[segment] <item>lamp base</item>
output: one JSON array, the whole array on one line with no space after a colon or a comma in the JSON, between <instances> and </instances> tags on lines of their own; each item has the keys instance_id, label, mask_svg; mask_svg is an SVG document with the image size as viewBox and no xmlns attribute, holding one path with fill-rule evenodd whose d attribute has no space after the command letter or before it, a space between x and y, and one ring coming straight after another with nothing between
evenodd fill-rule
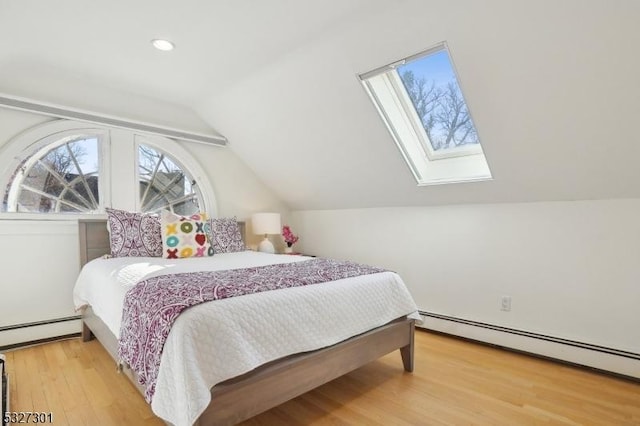
<instances>
[{"instance_id":1,"label":"lamp base","mask_svg":"<svg viewBox=\"0 0 640 426\"><path fill-rule=\"evenodd\" d=\"M258 249L258 251L268 253L275 253L275 249L268 237L265 237L263 241L259 244Z\"/></svg>"}]
</instances>

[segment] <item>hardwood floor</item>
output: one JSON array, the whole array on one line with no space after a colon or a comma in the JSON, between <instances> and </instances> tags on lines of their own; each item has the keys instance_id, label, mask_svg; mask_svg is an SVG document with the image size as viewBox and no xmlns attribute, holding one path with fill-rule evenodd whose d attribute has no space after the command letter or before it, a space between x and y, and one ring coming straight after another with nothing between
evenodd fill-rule
<instances>
[{"instance_id":1,"label":"hardwood floor","mask_svg":"<svg viewBox=\"0 0 640 426\"><path fill-rule=\"evenodd\" d=\"M245 422L244 426L273 425L525 425L549 424L570 425L640 425L640 385L584 370L435 334L419 331L416 335L416 364L414 374L404 373L398 351L377 361ZM96 340L83 344L78 338L7 352L8 371L11 377L10 394L12 411L53 412L55 425L159 425L164 424L152 414L147 404L125 377L116 373L114 362Z\"/></svg>"}]
</instances>

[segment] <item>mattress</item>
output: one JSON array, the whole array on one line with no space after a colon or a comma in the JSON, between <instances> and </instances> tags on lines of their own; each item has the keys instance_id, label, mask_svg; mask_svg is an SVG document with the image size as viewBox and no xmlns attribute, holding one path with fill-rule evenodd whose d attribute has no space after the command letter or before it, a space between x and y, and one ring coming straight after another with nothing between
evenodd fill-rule
<instances>
[{"instance_id":1,"label":"mattress","mask_svg":"<svg viewBox=\"0 0 640 426\"><path fill-rule=\"evenodd\" d=\"M261 365L292 354L311 351L335 344L404 316L419 319L416 306L400 276L392 272L382 272L315 285L270 291L209 302L187 309L176 320L164 346L153 400L150 406L156 415L175 425L191 425L211 402L210 388L216 384L250 371ZM280 255L247 251L235 253L217 254L213 257L188 259L126 258L96 259L85 265L80 274L73 292L74 302L77 309L90 305L115 336L119 337L125 293L139 281L155 276L176 273L231 269L308 260L303 256Z\"/></svg>"}]
</instances>

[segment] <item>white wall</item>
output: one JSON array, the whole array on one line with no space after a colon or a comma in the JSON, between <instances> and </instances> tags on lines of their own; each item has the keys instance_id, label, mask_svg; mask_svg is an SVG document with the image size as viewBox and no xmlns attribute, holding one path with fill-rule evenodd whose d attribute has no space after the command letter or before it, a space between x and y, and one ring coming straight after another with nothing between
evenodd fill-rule
<instances>
[{"instance_id":1,"label":"white wall","mask_svg":"<svg viewBox=\"0 0 640 426\"><path fill-rule=\"evenodd\" d=\"M247 242L251 247L256 246L261 241L262 237L253 235L250 220L252 214L258 212L280 212L284 224L290 219L290 208L280 200L234 152L232 148L210 147L202 144L190 143L180 143L184 148L200 161L200 165L204 168L208 175L217 199L217 210L220 217L236 216L239 220L246 221ZM282 239L272 235L271 239L277 250L284 249Z\"/></svg>"},{"instance_id":2,"label":"white wall","mask_svg":"<svg viewBox=\"0 0 640 426\"><path fill-rule=\"evenodd\" d=\"M297 48L246 74L208 98L197 109L205 119L226 136L235 140L237 151L257 174L296 210L306 210L572 200L640 197L640 167L636 164L640 154L636 128L637 102L640 97L640 55L630 55L640 42L640 1L566 0L562 1L456 0L443 1L407 0L363 3L362 10L309 39L299 39ZM417 187L411 173L356 75L372 70L434 46L446 41L494 180L464 184ZM615 79L609 76L615 63Z\"/></svg>"},{"instance_id":3,"label":"white wall","mask_svg":"<svg viewBox=\"0 0 640 426\"><path fill-rule=\"evenodd\" d=\"M640 227L640 199L444 206L438 207L354 209L350 210L294 211L294 230L300 233L300 248L306 252L329 257L344 258L380 265L399 272L407 284L421 310L639 353L640 349ZM512 296L512 311L500 311L501 295Z\"/></svg>"},{"instance_id":4,"label":"white wall","mask_svg":"<svg viewBox=\"0 0 640 426\"><path fill-rule=\"evenodd\" d=\"M26 215L19 221L14 213L9 217L0 214L0 260L2 267L2 276L0 280L0 327L65 317L74 315L71 292L79 270L78 232L75 219L42 220L48 218L37 215ZM181 146L191 154L205 171L213 187L215 194L218 216L236 216L241 220L247 220L252 213L259 211L280 211L285 221L289 216L289 210L230 149L199 144L178 142ZM41 326L0 332L0 346L76 332L80 329L78 320L49 326ZM4 144L21 132L32 126L51 119L33 114L0 108L0 156ZM128 208L133 189L130 194L112 194L113 208ZM248 244L257 244L260 238L253 235L248 225ZM133 182L131 174L119 173L115 174L114 179L128 179ZM133 159L118 158L119 164L133 164ZM4 197L4 188L0 188L0 196Z\"/></svg>"},{"instance_id":5,"label":"white wall","mask_svg":"<svg viewBox=\"0 0 640 426\"><path fill-rule=\"evenodd\" d=\"M35 62L6 64L0 71L0 93L15 97L23 98L76 109L97 114L115 117L213 136L219 136L218 132L213 129L188 107L161 101L111 87L106 87L102 84L88 79ZM8 78L7 75L14 72L18 73L16 78ZM41 73L41 77L35 77L33 72L37 69Z\"/></svg>"},{"instance_id":6,"label":"white wall","mask_svg":"<svg viewBox=\"0 0 640 426\"><path fill-rule=\"evenodd\" d=\"M38 221L0 220L0 256L2 264L2 276L0 280L0 327L75 316L71 294L79 268L79 257L77 224L71 221ZM0 346L78 332L80 328L79 320L48 325L0 331Z\"/></svg>"}]
</instances>

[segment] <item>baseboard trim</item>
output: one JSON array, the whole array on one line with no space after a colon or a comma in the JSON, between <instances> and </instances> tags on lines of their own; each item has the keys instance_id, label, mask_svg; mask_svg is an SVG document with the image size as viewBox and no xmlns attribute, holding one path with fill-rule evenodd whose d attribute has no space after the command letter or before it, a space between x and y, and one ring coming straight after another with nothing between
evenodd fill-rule
<instances>
[{"instance_id":1,"label":"baseboard trim","mask_svg":"<svg viewBox=\"0 0 640 426\"><path fill-rule=\"evenodd\" d=\"M55 340L61 337L63 338L80 333L82 322L80 316L70 316L68 317L56 318L39 321L8 325L0 327L0 349L9 349L41 343L51 340Z\"/></svg>"},{"instance_id":2,"label":"baseboard trim","mask_svg":"<svg viewBox=\"0 0 640 426\"><path fill-rule=\"evenodd\" d=\"M0 332L19 329L39 326L53 324L62 322L78 320L82 318L79 314L75 316L71 316L46 320L24 323L5 326L0 326Z\"/></svg>"},{"instance_id":3,"label":"baseboard trim","mask_svg":"<svg viewBox=\"0 0 640 426\"><path fill-rule=\"evenodd\" d=\"M547 341L600 352L633 359L640 360L640 353L636 353L608 347L572 340L516 329L480 322L423 311L418 312L424 316L465 324L492 330L533 338Z\"/></svg>"},{"instance_id":4,"label":"baseboard trim","mask_svg":"<svg viewBox=\"0 0 640 426\"><path fill-rule=\"evenodd\" d=\"M581 369L592 371L596 373L605 375L632 382L637 384L640 383L640 378L614 372L580 364L553 357L542 355L532 352L516 349L465 337L427 328L422 328L416 327L416 331L439 335L480 345L494 348L541 359Z\"/></svg>"},{"instance_id":5,"label":"baseboard trim","mask_svg":"<svg viewBox=\"0 0 640 426\"><path fill-rule=\"evenodd\" d=\"M586 367L633 380L640 379L640 354L634 352L568 339L517 329L424 311L419 311L425 322L420 326L432 331L464 338L470 340L540 357Z\"/></svg>"},{"instance_id":6,"label":"baseboard trim","mask_svg":"<svg viewBox=\"0 0 640 426\"><path fill-rule=\"evenodd\" d=\"M12 350L25 348L31 346L52 342L57 341L65 340L73 338L77 338L81 337L81 333L74 333L58 336L39 339L2 346L0 346L0 352L8 351Z\"/></svg>"}]
</instances>

